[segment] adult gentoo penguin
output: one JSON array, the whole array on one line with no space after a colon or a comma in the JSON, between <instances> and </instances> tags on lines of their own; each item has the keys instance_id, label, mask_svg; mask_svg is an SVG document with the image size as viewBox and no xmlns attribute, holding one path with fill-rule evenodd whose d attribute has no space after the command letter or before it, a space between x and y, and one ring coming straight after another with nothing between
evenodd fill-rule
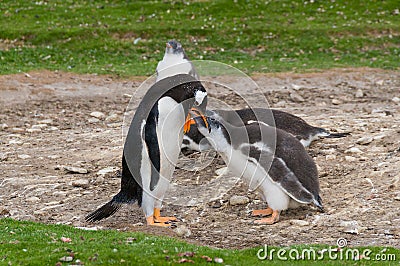
<instances>
[{"instance_id":1,"label":"adult gentoo penguin","mask_svg":"<svg viewBox=\"0 0 400 266\"><path fill-rule=\"evenodd\" d=\"M148 225L168 226L167 222L175 219L175 217L160 217L160 211L164 196L175 168L178 157L183 136L183 130L185 122L192 107L200 113L205 111L207 100L207 93L202 84L191 76L186 74L181 74L166 78L154 84L147 92L138 107L132 120L125 143L122 159L122 168L121 189L119 193L113 197L111 201L107 203L86 217L86 221L97 221L113 215L124 203L133 203L137 201L144 211Z\"/></svg>"},{"instance_id":2,"label":"adult gentoo penguin","mask_svg":"<svg viewBox=\"0 0 400 266\"><path fill-rule=\"evenodd\" d=\"M219 120L223 120L235 126L241 126L253 123L259 121L283 130L298 138L304 147L308 147L312 141L325 137L330 138L340 138L349 135L349 133L333 133L323 128L318 127L314 127L298 116L280 110L263 108L244 108L246 109L232 110L207 110L206 115ZM197 151L206 150L211 148L211 146L207 141L203 140L203 136L198 131L194 125L184 136L182 147ZM274 121L271 120L273 116Z\"/></svg>"},{"instance_id":3,"label":"adult gentoo penguin","mask_svg":"<svg viewBox=\"0 0 400 266\"><path fill-rule=\"evenodd\" d=\"M252 215L272 215L270 217L254 221L258 223L273 224L279 220L279 215L282 210L296 207L302 204L307 204L311 203L323 210L321 199L319 195L319 185L317 168L315 163L298 140L290 134L282 130L267 125L263 123L255 123L241 127L235 127L226 123L218 121L212 118L207 118L207 125L197 116L194 119L201 134L203 134L225 161L229 169L237 175L243 177L246 182L260 193L263 200L267 202L268 208L264 210L254 210Z\"/></svg>"},{"instance_id":4,"label":"adult gentoo penguin","mask_svg":"<svg viewBox=\"0 0 400 266\"><path fill-rule=\"evenodd\" d=\"M192 76L197 80L199 80L199 77L193 65L185 53L181 44L175 40L171 40L166 43L166 48L164 56L162 60L158 64L156 69L157 77L156 82L167 77L172 76L178 74L188 74Z\"/></svg>"}]
</instances>

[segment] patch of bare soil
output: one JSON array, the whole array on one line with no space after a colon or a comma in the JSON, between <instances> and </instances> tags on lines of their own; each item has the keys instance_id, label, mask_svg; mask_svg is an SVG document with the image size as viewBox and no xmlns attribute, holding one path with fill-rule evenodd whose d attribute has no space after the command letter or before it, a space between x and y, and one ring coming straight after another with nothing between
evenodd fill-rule
<instances>
[{"instance_id":1,"label":"patch of bare soil","mask_svg":"<svg viewBox=\"0 0 400 266\"><path fill-rule=\"evenodd\" d=\"M205 245L228 248L244 248L267 244L283 246L306 243L321 243L335 245L338 238L346 238L351 246L377 245L400 246L400 72L369 69L342 69L307 74L287 73L254 76L271 106L299 115L311 124L340 132L351 132L351 136L340 139L325 139L314 142L308 150L319 167L321 194L326 211L322 214L311 206L283 212L280 221L273 225L254 225L250 213L252 209L266 207L259 197L248 190L245 184L238 182L226 193L199 203L183 206L167 202L162 210L164 214L177 216L181 221L176 224L179 228L183 225L189 229L183 234L175 229L156 228L143 225L145 220L141 210L135 205L125 207L115 215L94 225L84 222L84 216L106 202L119 191L120 181L114 172L119 168L123 143L121 126L125 109L130 99L128 94L132 94L144 79L115 79L111 77L42 71L15 75L0 76L0 217L11 217L16 219L84 226L146 232L159 235L168 235ZM193 172L181 169L176 170L172 187L179 185L179 190L202 188L218 176L216 170L224 166L222 161L217 158L205 169ZM240 108L245 106L234 95L217 93L208 87L209 95ZM234 194L248 197L249 203L233 206L228 202ZM79 174L66 171L65 167L78 167L74 171L88 172ZM105 173L97 172L106 168ZM252 95L255 99L261 95Z\"/></svg>"}]
</instances>

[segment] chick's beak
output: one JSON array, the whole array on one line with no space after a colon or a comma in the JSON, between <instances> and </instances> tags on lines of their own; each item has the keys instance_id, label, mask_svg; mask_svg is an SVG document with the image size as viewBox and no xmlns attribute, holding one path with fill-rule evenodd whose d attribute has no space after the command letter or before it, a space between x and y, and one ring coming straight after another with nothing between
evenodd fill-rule
<instances>
[{"instance_id":1,"label":"chick's beak","mask_svg":"<svg viewBox=\"0 0 400 266\"><path fill-rule=\"evenodd\" d=\"M167 41L166 46L168 48L172 48L171 43L170 45Z\"/></svg>"},{"instance_id":2,"label":"chick's beak","mask_svg":"<svg viewBox=\"0 0 400 266\"><path fill-rule=\"evenodd\" d=\"M184 126L184 133L186 133L189 131L192 124L195 124L195 122L193 118L192 119L192 115L195 117L201 117L201 118L204 122L205 125L208 130L209 126L209 125L206 118L202 112L198 109L194 108L192 108L186 118L186 120Z\"/></svg>"}]
</instances>

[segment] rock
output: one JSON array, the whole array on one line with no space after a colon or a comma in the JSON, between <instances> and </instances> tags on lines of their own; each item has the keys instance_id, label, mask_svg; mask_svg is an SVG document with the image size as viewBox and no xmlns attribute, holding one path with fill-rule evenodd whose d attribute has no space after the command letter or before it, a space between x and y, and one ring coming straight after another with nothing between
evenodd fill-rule
<instances>
[{"instance_id":1,"label":"rock","mask_svg":"<svg viewBox=\"0 0 400 266\"><path fill-rule=\"evenodd\" d=\"M221 264L224 262L222 258L220 258L216 257L215 259L214 257L214 262Z\"/></svg>"},{"instance_id":2,"label":"rock","mask_svg":"<svg viewBox=\"0 0 400 266\"><path fill-rule=\"evenodd\" d=\"M357 161L357 158L356 158L352 156L345 156L345 160L349 162L352 162Z\"/></svg>"},{"instance_id":3,"label":"rock","mask_svg":"<svg viewBox=\"0 0 400 266\"><path fill-rule=\"evenodd\" d=\"M32 133L39 133L43 130L40 128L29 128L31 129L26 129L27 132Z\"/></svg>"},{"instance_id":4,"label":"rock","mask_svg":"<svg viewBox=\"0 0 400 266\"><path fill-rule=\"evenodd\" d=\"M363 91L360 89L358 89L355 94L355 97L358 98L362 98L364 95Z\"/></svg>"},{"instance_id":5,"label":"rock","mask_svg":"<svg viewBox=\"0 0 400 266\"><path fill-rule=\"evenodd\" d=\"M121 120L120 116L116 114L113 114L109 116L104 120L108 123L112 123L121 122Z\"/></svg>"},{"instance_id":6,"label":"rock","mask_svg":"<svg viewBox=\"0 0 400 266\"><path fill-rule=\"evenodd\" d=\"M22 160L27 159L31 158L31 156L26 154L21 154L17 156L19 159L24 159Z\"/></svg>"},{"instance_id":7,"label":"rock","mask_svg":"<svg viewBox=\"0 0 400 266\"><path fill-rule=\"evenodd\" d=\"M90 123L96 123L100 122L100 120L96 118L92 117L93 118L89 118L88 121Z\"/></svg>"},{"instance_id":8,"label":"rock","mask_svg":"<svg viewBox=\"0 0 400 266\"><path fill-rule=\"evenodd\" d=\"M98 119L102 119L106 117L106 115L104 113L96 111L93 112L92 113L91 111L90 116L94 117Z\"/></svg>"},{"instance_id":9,"label":"rock","mask_svg":"<svg viewBox=\"0 0 400 266\"><path fill-rule=\"evenodd\" d=\"M373 137L373 140L380 140L386 137L387 136L384 132L384 134L380 134Z\"/></svg>"},{"instance_id":10,"label":"rock","mask_svg":"<svg viewBox=\"0 0 400 266\"><path fill-rule=\"evenodd\" d=\"M333 105L338 105L342 104L342 101L341 101L337 99L332 99L331 101Z\"/></svg>"},{"instance_id":11,"label":"rock","mask_svg":"<svg viewBox=\"0 0 400 266\"><path fill-rule=\"evenodd\" d=\"M47 127L49 125L45 124L39 124L35 125L33 125L32 124L31 129L43 129Z\"/></svg>"},{"instance_id":12,"label":"rock","mask_svg":"<svg viewBox=\"0 0 400 266\"><path fill-rule=\"evenodd\" d=\"M249 198L245 196L239 196L235 195L231 197L229 201L230 205L234 206L237 205L243 205L249 203Z\"/></svg>"},{"instance_id":13,"label":"rock","mask_svg":"<svg viewBox=\"0 0 400 266\"><path fill-rule=\"evenodd\" d=\"M342 232L353 234L359 234L360 228L360 227L357 221L342 221L341 220L340 225L342 228Z\"/></svg>"},{"instance_id":14,"label":"rock","mask_svg":"<svg viewBox=\"0 0 400 266\"><path fill-rule=\"evenodd\" d=\"M0 152L0 161L6 161L8 158L8 153L4 153Z\"/></svg>"},{"instance_id":15,"label":"rock","mask_svg":"<svg viewBox=\"0 0 400 266\"><path fill-rule=\"evenodd\" d=\"M51 131L55 131L59 130L59 128L54 126L52 126L47 129Z\"/></svg>"},{"instance_id":16,"label":"rock","mask_svg":"<svg viewBox=\"0 0 400 266\"><path fill-rule=\"evenodd\" d=\"M184 225L179 225L178 227L174 229L175 232L178 236L183 237L189 237L191 234L191 230L187 227Z\"/></svg>"},{"instance_id":17,"label":"rock","mask_svg":"<svg viewBox=\"0 0 400 266\"><path fill-rule=\"evenodd\" d=\"M336 155L332 154L328 154L330 155L326 155L325 158L327 160L335 160L336 159Z\"/></svg>"},{"instance_id":18,"label":"rock","mask_svg":"<svg viewBox=\"0 0 400 266\"><path fill-rule=\"evenodd\" d=\"M396 103L400 103L400 98L398 97L393 97L391 100Z\"/></svg>"},{"instance_id":19,"label":"rock","mask_svg":"<svg viewBox=\"0 0 400 266\"><path fill-rule=\"evenodd\" d=\"M97 179L94 180L94 184L96 185L103 184L105 180L105 178L103 176L99 176L95 178Z\"/></svg>"},{"instance_id":20,"label":"rock","mask_svg":"<svg viewBox=\"0 0 400 266\"><path fill-rule=\"evenodd\" d=\"M302 88L302 86L301 85L291 84L291 85L294 90L298 90Z\"/></svg>"},{"instance_id":21,"label":"rock","mask_svg":"<svg viewBox=\"0 0 400 266\"><path fill-rule=\"evenodd\" d=\"M36 197L37 196L33 196L28 198L24 201L32 202L36 202L40 201L40 198Z\"/></svg>"},{"instance_id":22,"label":"rock","mask_svg":"<svg viewBox=\"0 0 400 266\"><path fill-rule=\"evenodd\" d=\"M117 123L119 122L115 123L109 123L108 122L107 127L112 128L118 128L122 126L122 123Z\"/></svg>"},{"instance_id":23,"label":"rock","mask_svg":"<svg viewBox=\"0 0 400 266\"><path fill-rule=\"evenodd\" d=\"M309 222L303 220L299 220L293 219L295 220L290 220L290 224L300 226L306 226L310 224Z\"/></svg>"},{"instance_id":24,"label":"rock","mask_svg":"<svg viewBox=\"0 0 400 266\"><path fill-rule=\"evenodd\" d=\"M25 132L25 129L21 128L19 128L15 127L11 129L11 132L16 133L21 133Z\"/></svg>"},{"instance_id":25,"label":"rock","mask_svg":"<svg viewBox=\"0 0 400 266\"><path fill-rule=\"evenodd\" d=\"M395 197L394 200L400 201L400 195L399 195Z\"/></svg>"},{"instance_id":26,"label":"rock","mask_svg":"<svg viewBox=\"0 0 400 266\"><path fill-rule=\"evenodd\" d=\"M0 130L4 130L8 128L8 125L4 123L3 123L1 124L0 125Z\"/></svg>"},{"instance_id":27,"label":"rock","mask_svg":"<svg viewBox=\"0 0 400 266\"><path fill-rule=\"evenodd\" d=\"M286 103L287 105L286 101L282 100L278 102L275 104L275 107L280 107L281 108L286 107Z\"/></svg>"},{"instance_id":28,"label":"rock","mask_svg":"<svg viewBox=\"0 0 400 266\"><path fill-rule=\"evenodd\" d=\"M63 166L63 169L67 171L67 172L76 173L83 174L87 174L88 172L88 170L84 168L69 166Z\"/></svg>"},{"instance_id":29,"label":"rock","mask_svg":"<svg viewBox=\"0 0 400 266\"><path fill-rule=\"evenodd\" d=\"M373 140L373 138L368 136L364 136L366 137L362 137L357 140L356 139L356 143L362 145L366 145L372 142Z\"/></svg>"},{"instance_id":30,"label":"rock","mask_svg":"<svg viewBox=\"0 0 400 266\"><path fill-rule=\"evenodd\" d=\"M364 152L359 149L360 148L355 147L353 147L348 149L344 152L347 153L355 153L353 154L357 153L360 154L358 153L362 153Z\"/></svg>"},{"instance_id":31,"label":"rock","mask_svg":"<svg viewBox=\"0 0 400 266\"><path fill-rule=\"evenodd\" d=\"M116 172L119 169L116 167L107 167L105 168L104 168L98 171L97 174L98 175L102 176L107 175L107 174Z\"/></svg>"},{"instance_id":32,"label":"rock","mask_svg":"<svg viewBox=\"0 0 400 266\"><path fill-rule=\"evenodd\" d=\"M9 143L11 145L15 144L18 145L22 145L23 143L23 142L18 140L12 139L14 140L10 140Z\"/></svg>"},{"instance_id":33,"label":"rock","mask_svg":"<svg viewBox=\"0 0 400 266\"><path fill-rule=\"evenodd\" d=\"M291 92L289 96L290 96L291 100L295 102L303 102L306 100L303 97L296 92L292 91L294 92Z\"/></svg>"},{"instance_id":34,"label":"rock","mask_svg":"<svg viewBox=\"0 0 400 266\"><path fill-rule=\"evenodd\" d=\"M384 84L384 80L380 80L376 81L377 86L378 85L381 86Z\"/></svg>"},{"instance_id":35,"label":"rock","mask_svg":"<svg viewBox=\"0 0 400 266\"><path fill-rule=\"evenodd\" d=\"M10 215L10 211L4 207L0 207L0 217L3 216L9 216Z\"/></svg>"},{"instance_id":36,"label":"rock","mask_svg":"<svg viewBox=\"0 0 400 266\"><path fill-rule=\"evenodd\" d=\"M53 119L44 119L46 120L41 120L37 122L41 124L45 124L49 125L53 124Z\"/></svg>"},{"instance_id":37,"label":"rock","mask_svg":"<svg viewBox=\"0 0 400 266\"><path fill-rule=\"evenodd\" d=\"M89 187L89 180L85 179L78 179L80 180L76 180L72 181L72 186L76 187L87 188Z\"/></svg>"}]
</instances>

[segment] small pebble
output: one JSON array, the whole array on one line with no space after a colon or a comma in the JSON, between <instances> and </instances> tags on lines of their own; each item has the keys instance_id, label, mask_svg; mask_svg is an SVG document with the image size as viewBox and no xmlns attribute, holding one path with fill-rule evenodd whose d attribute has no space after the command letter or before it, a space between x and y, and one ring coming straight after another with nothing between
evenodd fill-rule
<instances>
[{"instance_id":1,"label":"small pebble","mask_svg":"<svg viewBox=\"0 0 400 266\"><path fill-rule=\"evenodd\" d=\"M94 117L98 119L101 119L107 116L104 114L104 113L96 111L95 111L91 113L90 112L90 116Z\"/></svg>"},{"instance_id":2,"label":"small pebble","mask_svg":"<svg viewBox=\"0 0 400 266\"><path fill-rule=\"evenodd\" d=\"M27 159L31 158L31 156L26 154L21 154L17 156L19 159Z\"/></svg>"},{"instance_id":3,"label":"small pebble","mask_svg":"<svg viewBox=\"0 0 400 266\"><path fill-rule=\"evenodd\" d=\"M333 105L338 105L342 104L342 101L341 101L337 99L332 99L332 101L331 101Z\"/></svg>"},{"instance_id":4,"label":"small pebble","mask_svg":"<svg viewBox=\"0 0 400 266\"><path fill-rule=\"evenodd\" d=\"M67 172L76 173L84 174L88 173L88 170L84 168L69 166L63 166L63 169L67 171Z\"/></svg>"},{"instance_id":5,"label":"small pebble","mask_svg":"<svg viewBox=\"0 0 400 266\"><path fill-rule=\"evenodd\" d=\"M363 151L362 151L358 148L357 147L353 147L348 149L344 152L347 153L363 153Z\"/></svg>"},{"instance_id":6,"label":"small pebble","mask_svg":"<svg viewBox=\"0 0 400 266\"><path fill-rule=\"evenodd\" d=\"M222 258L220 258L216 257L215 259L214 257L214 262L219 263L220 263L220 264L224 262Z\"/></svg>"},{"instance_id":7,"label":"small pebble","mask_svg":"<svg viewBox=\"0 0 400 266\"><path fill-rule=\"evenodd\" d=\"M113 123L120 122L121 120L120 116L116 114L113 114L109 116L104 120L108 123Z\"/></svg>"},{"instance_id":8,"label":"small pebble","mask_svg":"<svg viewBox=\"0 0 400 266\"><path fill-rule=\"evenodd\" d=\"M92 117L93 118L89 118L88 121L88 122L93 124L96 123L100 122L100 120L96 118Z\"/></svg>"},{"instance_id":9,"label":"small pebble","mask_svg":"<svg viewBox=\"0 0 400 266\"><path fill-rule=\"evenodd\" d=\"M336 159L336 155L332 154L328 154L330 155L326 155L325 158L327 160L335 160Z\"/></svg>"},{"instance_id":10,"label":"small pebble","mask_svg":"<svg viewBox=\"0 0 400 266\"><path fill-rule=\"evenodd\" d=\"M85 179L78 179L80 180L76 180L72 181L72 186L76 187L87 188L89 187L89 180Z\"/></svg>"},{"instance_id":11,"label":"small pebble","mask_svg":"<svg viewBox=\"0 0 400 266\"><path fill-rule=\"evenodd\" d=\"M357 158L356 158L352 156L345 156L345 160L349 162L352 162L357 161Z\"/></svg>"},{"instance_id":12,"label":"small pebble","mask_svg":"<svg viewBox=\"0 0 400 266\"><path fill-rule=\"evenodd\" d=\"M362 145L366 145L372 142L373 140L373 138L372 137L366 136L367 137L362 137L357 140L356 139L356 143Z\"/></svg>"},{"instance_id":13,"label":"small pebble","mask_svg":"<svg viewBox=\"0 0 400 266\"><path fill-rule=\"evenodd\" d=\"M303 220L299 220L293 219L295 220L290 220L290 224L300 226L306 226L310 224L309 222Z\"/></svg>"},{"instance_id":14,"label":"small pebble","mask_svg":"<svg viewBox=\"0 0 400 266\"><path fill-rule=\"evenodd\" d=\"M183 237L189 237L191 234L191 230L187 227L184 225L179 225L178 227L174 229L175 232L178 236Z\"/></svg>"},{"instance_id":15,"label":"small pebble","mask_svg":"<svg viewBox=\"0 0 400 266\"><path fill-rule=\"evenodd\" d=\"M363 91L360 89L358 89L355 94L355 97L358 98L362 98L364 95Z\"/></svg>"},{"instance_id":16,"label":"small pebble","mask_svg":"<svg viewBox=\"0 0 400 266\"><path fill-rule=\"evenodd\" d=\"M229 201L230 205L234 206L237 205L243 205L249 203L249 198L245 196L241 196L235 195L231 197Z\"/></svg>"},{"instance_id":17,"label":"small pebble","mask_svg":"<svg viewBox=\"0 0 400 266\"><path fill-rule=\"evenodd\" d=\"M302 96L297 93L293 91L294 92L289 93L291 94L289 95L292 100L292 101L297 102L304 102L305 100Z\"/></svg>"}]
</instances>

